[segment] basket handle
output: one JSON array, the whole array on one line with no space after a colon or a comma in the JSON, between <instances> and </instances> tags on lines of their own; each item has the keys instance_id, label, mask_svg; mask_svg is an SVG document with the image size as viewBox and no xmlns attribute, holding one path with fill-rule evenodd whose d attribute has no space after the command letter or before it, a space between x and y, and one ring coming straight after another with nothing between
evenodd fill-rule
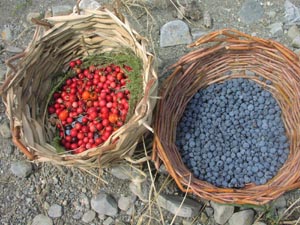
<instances>
[{"instance_id":1,"label":"basket handle","mask_svg":"<svg viewBox=\"0 0 300 225\"><path fill-rule=\"evenodd\" d=\"M31 159L31 161L35 159L35 157L25 146L20 140L20 127L18 126L14 128L12 132L12 138L13 142L26 156L30 161Z\"/></svg>"}]
</instances>

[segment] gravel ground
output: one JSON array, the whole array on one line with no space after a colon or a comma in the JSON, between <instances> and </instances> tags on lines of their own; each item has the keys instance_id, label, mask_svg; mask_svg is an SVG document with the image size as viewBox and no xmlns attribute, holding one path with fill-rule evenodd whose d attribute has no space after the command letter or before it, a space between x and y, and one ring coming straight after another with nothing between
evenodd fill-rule
<instances>
[{"instance_id":1,"label":"gravel ground","mask_svg":"<svg viewBox=\"0 0 300 225\"><path fill-rule=\"evenodd\" d=\"M117 215L111 217L94 215L92 210L89 215L92 221L85 220L83 215L91 209L90 201L101 190L119 200L121 196L132 196L130 185L133 179L121 180L105 171L102 177L108 182L105 184L95 177L87 174L75 168L56 167L48 163L42 164L27 164L27 173L24 173L26 167L22 167L22 172L18 171L14 166L18 166L20 162L26 162L25 157L12 144L10 138L0 137L0 144L1 148L0 155L0 224L30 224L38 214L48 215L54 224L137 224L140 220L142 214L147 214L141 224L145 224L148 220L152 224L170 224L174 215L162 209L164 219L162 221L160 213L157 207L153 207L151 214L145 208L148 204L139 199L133 201L135 211L129 211L119 210ZM268 1L257 1L262 10L261 18L255 22L247 24L252 18L261 17L250 12L239 13L245 2L244 0L203 0L198 2L200 7L195 9L202 13L208 11L213 21L212 29L205 28L203 19L189 22L185 21L188 25L192 34L199 33L205 33L222 28L235 28L241 31L264 38L272 38L282 43L293 50L287 31L291 26L286 24L284 16L285 11L284 0ZM30 13L38 13L43 14L54 6L68 5L73 6L76 1L68 0L0 0L0 28L1 32L0 47L0 78L6 70L4 63L6 59L27 46L34 32L34 26L26 20ZM169 65L174 62L182 55L189 51L184 45L178 45L162 48L159 41L160 29L164 24L175 19L177 12L174 6L168 1L136 1L124 0L128 8L123 6L123 11L128 17L133 27L141 34L149 38L152 50L156 55L159 74ZM182 196L185 194L179 192L175 184L171 181L164 185L168 179L162 174L157 176L156 188L164 187L163 193L175 196ZM293 191L284 196L283 208L278 206L276 210L281 212L300 197L300 191ZM265 224L275 224L273 219L279 216L268 206L263 209ZM4 104L0 103L0 119L1 125L0 129L4 130L6 118L4 114ZM193 218L184 219L177 217L174 224L192 224ZM147 193L151 184L148 173L148 180L142 185L142 190ZM206 213L209 218L206 224L215 224L212 214L207 209ZM202 214L199 217L195 216L195 224L204 224ZM280 23L278 32L272 34L270 24L277 28L275 23ZM294 220L299 218L299 212L295 211L287 220ZM300 8L299 0L290 1ZM256 218L260 213L256 209ZM148 166L143 165L145 172ZM208 204L203 199L202 204ZM33 224L47 224L45 222ZM18 172L20 177L16 176Z\"/></svg>"}]
</instances>

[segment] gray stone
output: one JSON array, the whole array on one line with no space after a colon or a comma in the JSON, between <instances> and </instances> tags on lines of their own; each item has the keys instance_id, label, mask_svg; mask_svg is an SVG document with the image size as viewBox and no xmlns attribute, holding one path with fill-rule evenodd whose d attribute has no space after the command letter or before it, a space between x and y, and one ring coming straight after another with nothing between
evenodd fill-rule
<instances>
[{"instance_id":1,"label":"gray stone","mask_svg":"<svg viewBox=\"0 0 300 225\"><path fill-rule=\"evenodd\" d=\"M160 194L157 198L157 204L161 207L165 209L175 215L175 214L180 217L184 217L189 218L194 216L198 214L201 207L200 203L194 200L186 198L186 199L180 196L176 196ZM182 203L183 199L185 201Z\"/></svg>"},{"instance_id":2,"label":"gray stone","mask_svg":"<svg viewBox=\"0 0 300 225\"><path fill-rule=\"evenodd\" d=\"M42 17L41 13L37 12L32 12L28 13L26 17L26 21L29 23L33 23L32 22L31 20L34 18L38 18L38 19Z\"/></svg>"},{"instance_id":3,"label":"gray stone","mask_svg":"<svg viewBox=\"0 0 300 225\"><path fill-rule=\"evenodd\" d=\"M287 206L287 202L285 197L284 196L280 196L280 197L273 201L273 203L274 207L278 209L281 208L286 208Z\"/></svg>"},{"instance_id":4,"label":"gray stone","mask_svg":"<svg viewBox=\"0 0 300 225\"><path fill-rule=\"evenodd\" d=\"M286 20L287 24L291 24L300 23L300 9L297 7L292 3L288 0L286 0L284 5L285 9L285 22Z\"/></svg>"},{"instance_id":5,"label":"gray stone","mask_svg":"<svg viewBox=\"0 0 300 225\"><path fill-rule=\"evenodd\" d=\"M266 225L266 223L258 221L258 222L253 223L252 225Z\"/></svg>"},{"instance_id":6,"label":"gray stone","mask_svg":"<svg viewBox=\"0 0 300 225\"><path fill-rule=\"evenodd\" d=\"M103 223L103 225L112 225L114 222L114 220L110 217L108 217Z\"/></svg>"},{"instance_id":7,"label":"gray stone","mask_svg":"<svg viewBox=\"0 0 300 225\"><path fill-rule=\"evenodd\" d=\"M8 139L12 137L9 123L7 120L4 120L0 125L0 133L2 137Z\"/></svg>"},{"instance_id":8,"label":"gray stone","mask_svg":"<svg viewBox=\"0 0 300 225\"><path fill-rule=\"evenodd\" d=\"M194 41L195 41L204 35L208 33L206 32L201 30L195 29L197 30L192 30L191 32L193 42Z\"/></svg>"},{"instance_id":9,"label":"gray stone","mask_svg":"<svg viewBox=\"0 0 300 225\"><path fill-rule=\"evenodd\" d=\"M287 33L288 37L292 40L296 38L296 37L300 35L300 31L298 27L295 25L294 25L290 27Z\"/></svg>"},{"instance_id":10,"label":"gray stone","mask_svg":"<svg viewBox=\"0 0 300 225\"><path fill-rule=\"evenodd\" d=\"M270 32L273 36L276 35L282 35L283 33L283 23L281 22L278 22L274 23L269 26Z\"/></svg>"},{"instance_id":11,"label":"gray stone","mask_svg":"<svg viewBox=\"0 0 300 225\"><path fill-rule=\"evenodd\" d=\"M129 185L129 187L132 193L136 196L142 201L144 202L148 202L148 195L149 191L148 193L150 187L148 186L143 186L144 187L146 188L142 188L142 183L131 182Z\"/></svg>"},{"instance_id":12,"label":"gray stone","mask_svg":"<svg viewBox=\"0 0 300 225\"><path fill-rule=\"evenodd\" d=\"M139 176L140 176L140 174L137 169L135 169L129 165L127 164L121 164L115 167L111 168L111 174L117 178L123 180L131 180Z\"/></svg>"},{"instance_id":13,"label":"gray stone","mask_svg":"<svg viewBox=\"0 0 300 225\"><path fill-rule=\"evenodd\" d=\"M57 6L53 6L52 8L52 12L53 16L59 16L68 15L72 13L73 11L73 7L69 5L59 5Z\"/></svg>"},{"instance_id":14,"label":"gray stone","mask_svg":"<svg viewBox=\"0 0 300 225\"><path fill-rule=\"evenodd\" d=\"M48 211L48 213L49 217L53 218L57 218L61 217L63 212L62 208L63 207L57 204L52 204L54 205L51 205Z\"/></svg>"},{"instance_id":15,"label":"gray stone","mask_svg":"<svg viewBox=\"0 0 300 225\"><path fill-rule=\"evenodd\" d=\"M79 8L82 9L87 9L96 10L101 7L101 4L98 2L94 0L81 0L79 4Z\"/></svg>"},{"instance_id":16,"label":"gray stone","mask_svg":"<svg viewBox=\"0 0 300 225\"><path fill-rule=\"evenodd\" d=\"M121 210L126 211L130 208L133 203L132 201L132 197L130 196L121 196L118 201L118 206Z\"/></svg>"},{"instance_id":17,"label":"gray stone","mask_svg":"<svg viewBox=\"0 0 300 225\"><path fill-rule=\"evenodd\" d=\"M83 212L81 211L76 210L72 216L73 219L78 220L81 218L82 218L83 214Z\"/></svg>"},{"instance_id":18,"label":"gray stone","mask_svg":"<svg viewBox=\"0 0 300 225\"><path fill-rule=\"evenodd\" d=\"M187 24L180 20L174 20L165 24L161 27L160 34L160 47L164 47L173 46L184 44L189 44L192 42L192 38Z\"/></svg>"},{"instance_id":19,"label":"gray stone","mask_svg":"<svg viewBox=\"0 0 300 225\"><path fill-rule=\"evenodd\" d=\"M23 49L13 46L8 46L4 49L8 52L15 53L19 53L23 52Z\"/></svg>"},{"instance_id":20,"label":"gray stone","mask_svg":"<svg viewBox=\"0 0 300 225\"><path fill-rule=\"evenodd\" d=\"M296 48L300 48L300 35L298 36L297 37L293 39L292 43L292 47Z\"/></svg>"},{"instance_id":21,"label":"gray stone","mask_svg":"<svg viewBox=\"0 0 300 225\"><path fill-rule=\"evenodd\" d=\"M12 162L11 166L11 170L14 175L21 178L24 178L30 175L32 171L32 167L31 163L24 161L14 161L16 162Z\"/></svg>"},{"instance_id":22,"label":"gray stone","mask_svg":"<svg viewBox=\"0 0 300 225\"><path fill-rule=\"evenodd\" d=\"M90 210L86 212L85 212L82 217L82 221L85 223L89 223L93 221L95 219L96 215L95 211L91 210Z\"/></svg>"},{"instance_id":23,"label":"gray stone","mask_svg":"<svg viewBox=\"0 0 300 225\"><path fill-rule=\"evenodd\" d=\"M4 29L2 30L1 35L3 41L12 41L13 37L12 35L12 31L9 25L4 25Z\"/></svg>"},{"instance_id":24,"label":"gray stone","mask_svg":"<svg viewBox=\"0 0 300 225\"><path fill-rule=\"evenodd\" d=\"M118 213L118 206L116 201L114 197L103 192L100 192L98 195L94 196L91 200L91 205L92 209L98 213L99 215L103 215L114 216Z\"/></svg>"},{"instance_id":25,"label":"gray stone","mask_svg":"<svg viewBox=\"0 0 300 225\"><path fill-rule=\"evenodd\" d=\"M214 217L215 221L219 224L225 224L229 219L232 215L234 211L234 206L227 205L223 205L212 201L210 203L212 207L214 210Z\"/></svg>"},{"instance_id":26,"label":"gray stone","mask_svg":"<svg viewBox=\"0 0 300 225\"><path fill-rule=\"evenodd\" d=\"M52 220L48 217L42 214L37 215L35 216L31 225L53 225L53 224Z\"/></svg>"},{"instance_id":27,"label":"gray stone","mask_svg":"<svg viewBox=\"0 0 300 225\"><path fill-rule=\"evenodd\" d=\"M276 16L276 12L274 11L270 11L267 13L270 18L274 18Z\"/></svg>"},{"instance_id":28,"label":"gray stone","mask_svg":"<svg viewBox=\"0 0 300 225\"><path fill-rule=\"evenodd\" d=\"M248 210L240 211L233 214L229 220L229 222L228 220L229 225L252 225L252 224L254 220L254 211L250 209Z\"/></svg>"},{"instance_id":29,"label":"gray stone","mask_svg":"<svg viewBox=\"0 0 300 225\"><path fill-rule=\"evenodd\" d=\"M259 20L263 17L264 11L260 3L254 0L246 0L243 4L239 12L239 16L242 22L246 24L251 24L258 21Z\"/></svg>"},{"instance_id":30,"label":"gray stone","mask_svg":"<svg viewBox=\"0 0 300 225\"><path fill-rule=\"evenodd\" d=\"M127 215L134 215L135 213L135 207L136 206L132 205L130 207L126 212Z\"/></svg>"},{"instance_id":31,"label":"gray stone","mask_svg":"<svg viewBox=\"0 0 300 225\"><path fill-rule=\"evenodd\" d=\"M213 208L212 208L208 206L206 206L205 209L205 211L208 217L212 217L213 216L214 212Z\"/></svg>"}]
</instances>

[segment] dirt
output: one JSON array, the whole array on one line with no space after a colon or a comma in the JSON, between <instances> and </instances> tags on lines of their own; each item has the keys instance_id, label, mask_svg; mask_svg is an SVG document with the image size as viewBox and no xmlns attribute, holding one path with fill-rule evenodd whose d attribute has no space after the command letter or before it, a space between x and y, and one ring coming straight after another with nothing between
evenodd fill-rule
<instances>
[{"instance_id":1,"label":"dirt","mask_svg":"<svg viewBox=\"0 0 300 225\"><path fill-rule=\"evenodd\" d=\"M12 174L10 168L12 161L26 160L25 156L19 152L18 148L13 147L11 140L0 138L0 144L1 148L0 155L0 224L30 224L37 214L47 214L48 206L55 203L63 206L63 216L53 220L54 224L84 224L80 219L85 210L90 208L89 204L82 204L83 199L89 199L100 190L104 190L118 198L121 194L130 195L129 181L122 181L112 176L108 172L104 172L103 178L109 183L105 185L96 178L74 168L57 167L49 163L33 164L33 171L29 177L20 179ZM259 1L264 8L264 15L262 19L250 25L246 25L239 21L238 13L244 0L203 0L199 2L202 12L209 11L213 21L213 25L211 29L204 28L203 19L196 21L185 21L189 26L191 31L200 30L207 33L214 30L225 28L234 28L244 32L264 38L272 38L282 43L293 50L291 43L285 32L279 36L271 36L268 26L276 22L284 22L284 0L268 1ZM137 1L123 0L127 4L120 9L127 17L134 28L142 35L148 37L150 50L155 54L159 77L165 68L175 62L178 58L191 50L184 45L163 48L159 47L159 30L165 23L175 19L177 11L171 3L166 9L161 7L156 1ZM8 42L0 38L0 69L5 68L4 61L14 54L1 50L10 45L25 49L32 37L34 30L34 25L25 20L30 12L39 12L43 14L55 5L74 5L76 1L68 0L0 0L0 31L7 25L12 32L12 39ZM145 203L137 200L135 204L137 211L134 216L119 213L114 222L122 221L126 224L136 224L140 216L145 210ZM286 195L289 205L299 198L299 191L293 191ZM182 195L172 181L163 191ZM152 224L162 224L158 210L154 208ZM170 213L163 211L166 224L170 223L173 217ZM91 224L102 224L105 218L96 217ZM1 120L5 119L4 110L4 104L0 104ZM161 186L165 179L165 176L160 176L157 186ZM174 224L182 224L182 218L177 218ZM299 0L293 0L292 2L300 7ZM289 27L283 26L286 32Z\"/></svg>"}]
</instances>

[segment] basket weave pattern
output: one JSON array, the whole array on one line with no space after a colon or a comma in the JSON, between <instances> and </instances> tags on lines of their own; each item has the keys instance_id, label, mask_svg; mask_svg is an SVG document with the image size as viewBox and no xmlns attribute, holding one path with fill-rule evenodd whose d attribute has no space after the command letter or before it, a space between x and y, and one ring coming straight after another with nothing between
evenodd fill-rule
<instances>
[{"instance_id":1,"label":"basket weave pattern","mask_svg":"<svg viewBox=\"0 0 300 225\"><path fill-rule=\"evenodd\" d=\"M165 80L160 93L161 98L159 102L155 124L155 133L152 157L158 167L161 160L182 191L193 193L205 199L211 200L222 203L247 204L262 205L278 197L285 192L300 187L300 66L299 56L277 42L250 36L235 30L225 29L213 32L201 38L189 46L198 48L184 56L176 63L169 68L174 72ZM218 188L207 182L195 178L185 165L175 144L176 128L188 102L199 89L204 88L214 83L220 82L233 78L248 78L253 80L273 94L282 110L282 117L286 130L286 134L290 141L290 153L287 160L276 176L264 185L247 184L244 188L239 189L223 188ZM258 77L246 75L247 71L251 71L272 82L272 85L268 85L264 82L260 81Z\"/></svg>"},{"instance_id":2,"label":"basket weave pattern","mask_svg":"<svg viewBox=\"0 0 300 225\"><path fill-rule=\"evenodd\" d=\"M96 11L82 10L83 15L72 15L47 18L43 25L38 25L32 41L24 53L11 59L6 64L12 68L2 88L2 95L7 108L7 114L10 120L14 143L31 159L39 161L50 161L57 164L86 167L99 165L103 167L131 155L141 135L146 132L152 119L152 111L155 104L155 99L157 88L157 77L153 67L153 56L146 49L146 40L131 29L127 21L123 21L106 9ZM119 130L115 131L105 143L99 147L89 150L77 155L63 153L58 155L55 148L49 144L54 137L54 133L47 124L47 99L53 85L54 75L67 68L69 61L78 58L84 58L90 55L108 52L121 52L128 48L141 59L143 64L143 70L141 76L143 76L143 97L137 105L134 114ZM18 59L17 64L13 62Z\"/></svg>"}]
</instances>

